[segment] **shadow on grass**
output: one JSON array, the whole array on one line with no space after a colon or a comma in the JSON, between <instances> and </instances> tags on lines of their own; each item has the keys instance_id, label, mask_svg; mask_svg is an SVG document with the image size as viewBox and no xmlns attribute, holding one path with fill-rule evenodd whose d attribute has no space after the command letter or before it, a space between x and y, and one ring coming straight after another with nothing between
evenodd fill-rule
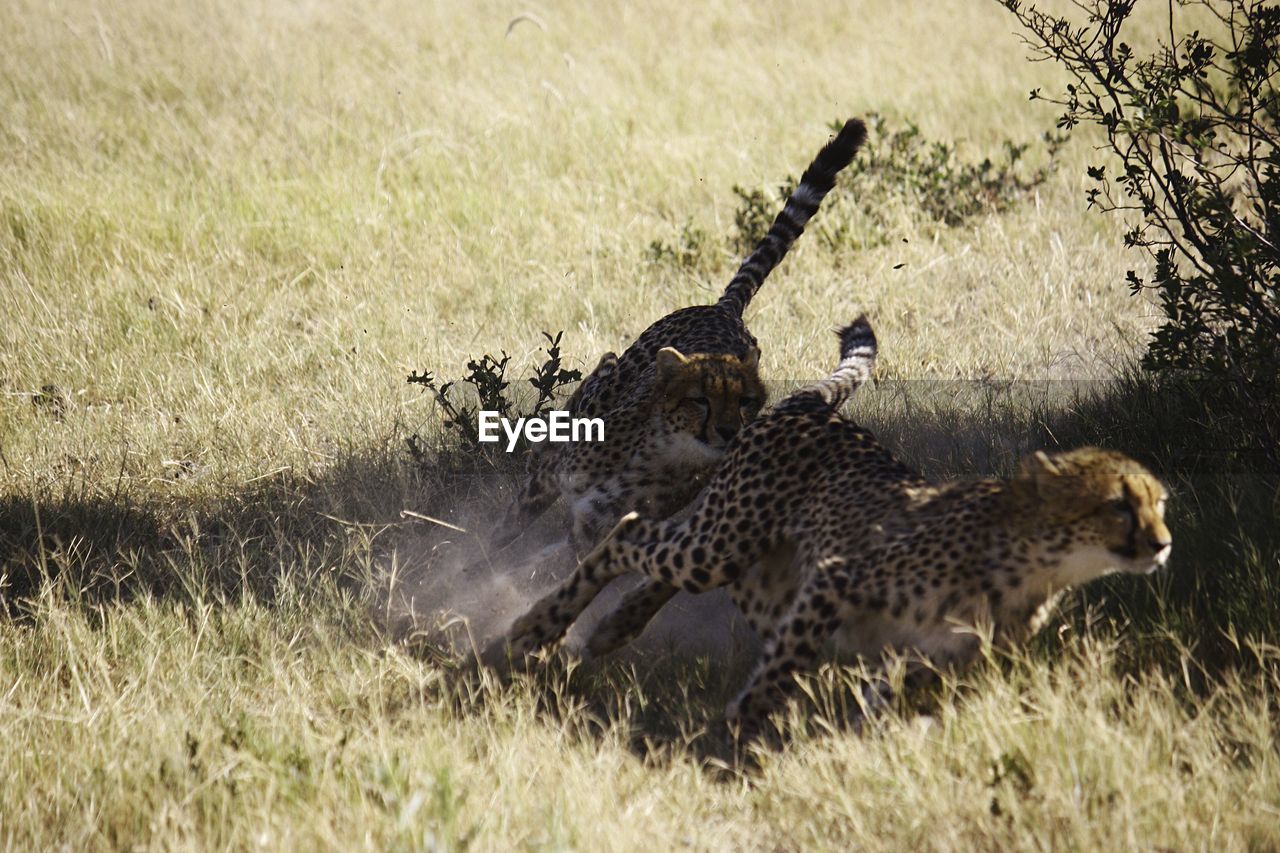
<instances>
[{"instance_id":1,"label":"shadow on grass","mask_svg":"<svg viewBox=\"0 0 1280 853\"><path fill-rule=\"evenodd\" d=\"M1175 541L1169 567L1153 577L1111 576L1074 592L1036 642L1047 653L1064 628L1125 634L1124 658L1132 669L1175 664L1187 647L1208 674L1258 659L1243 648L1243 639L1274 637L1280 627L1280 483L1276 449L1258 445L1258 437L1236 413L1245 409L1229 387L1174 377L1132 372L1107 382L989 383L969 387L937 386L932 391L889 389L907 400L884 413L870 410L864 420L884 441L932 476L1011 475L1022 455L1039 448L1059 449L1095 444L1123 451L1151 468L1171 489L1167 518ZM971 397L963 412L958 416L946 400L959 394Z\"/></svg>"},{"instance_id":2,"label":"shadow on grass","mask_svg":"<svg viewBox=\"0 0 1280 853\"><path fill-rule=\"evenodd\" d=\"M430 470L414 463L401 445L387 443L376 447L350 450L340 462L316 474L275 476L246 488L195 499L174 499L163 494L120 494L102 497L53 493L0 495L0 602L12 616L23 609L23 602L52 587L85 603L131 599L140 595L233 601L246 596L270 605L285 582L303 589L324 579L361 596L367 589L376 556L405 530L436 532L432 524L400 514L406 509L448 522L462 505L498 504L508 475L490 460L449 456ZM438 534L452 534L448 528L438 527Z\"/></svg>"},{"instance_id":3,"label":"shadow on grass","mask_svg":"<svg viewBox=\"0 0 1280 853\"><path fill-rule=\"evenodd\" d=\"M1133 374L1109 383L884 384L857 400L853 414L905 459L936 478L1011 474L1022 456L1035 449L1098 445L1119 449L1142 461L1166 481L1172 491L1168 517L1175 540L1169 568L1152 577L1114 576L1075 591L1031 649L1039 659L1055 660L1075 634L1117 638L1117 672L1134 674L1157 669L1176 676L1191 696L1212 691L1225 675L1242 675L1265 664L1250 646L1280 634L1280 483L1270 450L1256 446L1237 418L1218 416L1232 405L1228 389L1210 388L1175 379ZM713 725L725 702L746 678L745 660L676 661L653 658L639 666L590 666L556 677L563 664L548 664L549 673L535 679L544 713L559 721L567 704L585 710L603 732L621 723L629 726L632 750L649 761L677 753L733 767L740 756L727 733ZM907 700L913 707L928 696L913 694ZM829 717L849 723L856 715Z\"/></svg>"},{"instance_id":4,"label":"shadow on grass","mask_svg":"<svg viewBox=\"0 0 1280 853\"><path fill-rule=\"evenodd\" d=\"M1076 593L1036 643L1037 652L1052 658L1065 629L1123 636L1124 667L1177 667L1188 648L1201 668L1192 689L1210 685L1217 674L1257 659L1240 651L1245 640L1271 638L1280 633L1280 488L1271 457L1245 434L1224 429L1215 413L1232 404L1225 391L1133 373L1106 384L883 383L859 396L853 413L907 460L936 478L1011 473L1021 455L1039 447L1108 446L1127 452L1150 466L1171 485L1170 520L1175 544L1170 568L1155 578L1111 577ZM401 516L404 509L455 524L461 507L482 520L501 506L518 461L453 455L431 468L416 463L398 442L372 447L352 450L337 464L309 477L281 477L188 505L136 496L107 499L12 494L0 496L0 596L10 613L22 613L23 601L52 584L82 601L125 599L142 594L230 602L246 596L270 604L285 586L294 591L331 583L359 598L378 587L377 560L413 537L419 554L458 535L446 527ZM670 749L694 749L710 758L724 755L724 744L691 737L714 717L745 674L738 663L706 658L675 670L653 658L633 666L628 677L650 694L642 708L617 708L616 667L573 674L569 699L586 704L601 720L632 719L637 753L654 756Z\"/></svg>"}]
</instances>

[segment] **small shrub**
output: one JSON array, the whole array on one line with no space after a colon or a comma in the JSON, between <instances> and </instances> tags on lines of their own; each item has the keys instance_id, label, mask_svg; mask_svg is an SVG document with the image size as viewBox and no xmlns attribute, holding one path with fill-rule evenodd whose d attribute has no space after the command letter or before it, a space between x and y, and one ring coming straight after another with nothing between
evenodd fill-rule
<instances>
[{"instance_id":1,"label":"small shrub","mask_svg":"<svg viewBox=\"0 0 1280 853\"><path fill-rule=\"evenodd\" d=\"M730 248L740 256L752 251L769 230L781 206L794 190L797 182L790 178L779 185L771 193L761 188L745 188L736 184L731 188L739 203L734 215L734 232L730 239Z\"/></svg>"},{"instance_id":2,"label":"small shrub","mask_svg":"<svg viewBox=\"0 0 1280 853\"><path fill-rule=\"evenodd\" d=\"M582 379L581 371L563 367L560 345L563 331L553 336L544 331L546 359L526 381L535 392L531 402L508 390L510 385L506 371L511 358L503 351L498 358L488 353L467 362L467 373L459 380L440 382L429 372L411 373L406 382L422 386L432 396L443 415L442 437L452 436L467 448L501 448L501 444L481 444L478 432L478 412L495 410L502 418L539 417L550 409L564 387ZM427 445L419 434L414 434L407 439L409 451L416 461L424 463L432 458Z\"/></svg>"},{"instance_id":3,"label":"small shrub","mask_svg":"<svg viewBox=\"0 0 1280 853\"><path fill-rule=\"evenodd\" d=\"M980 213L1005 211L1032 193L1053 173L1065 135L1046 133L1041 142L1044 154L1038 166L1029 166L1025 156L1033 143L1005 140L1000 154L972 161L961 157L954 144L926 138L913 121L895 125L880 114L870 113L868 141L824 204L824 210L812 226L817 242L829 249L852 246L859 249L882 245L914 222L955 228ZM736 202L733 230L720 246L702 227L687 221L671 239L653 239L644 254L649 263L670 266L697 273L710 270L724 253L739 259L754 249L767 232L783 203L795 188L798 179L790 177L772 188L732 186ZM840 122L832 122L832 131L839 131Z\"/></svg>"},{"instance_id":4,"label":"small shrub","mask_svg":"<svg viewBox=\"0 0 1280 853\"><path fill-rule=\"evenodd\" d=\"M1046 156L1042 165L1029 169L1021 162L1032 143L1004 140L1000 154L975 161L961 158L954 144L924 137L915 122L907 121L902 127L894 128L880 115L869 115L868 141L854 162L854 179L836 188L841 193L861 198L866 191L870 199L905 193L928 219L950 227L960 225L976 214L1005 211L1039 187L1054 171L1058 152L1067 137L1046 132L1041 140Z\"/></svg>"},{"instance_id":5,"label":"small shrub","mask_svg":"<svg viewBox=\"0 0 1280 853\"><path fill-rule=\"evenodd\" d=\"M1275 82L1280 75L1280 6L1253 0L1179 0L1177 7L1195 7L1213 20L1215 35L1176 34L1175 5L1168 5L1167 35L1150 54L1142 54L1124 39L1125 26L1136 4L1131 0L1093 0L1077 3L1087 19L1082 25L1014 0L1001 0L1026 31L1025 41L1039 58L1049 58L1072 76L1064 95L1049 98L1036 89L1030 96L1062 106L1061 128L1090 123L1101 128L1113 161L1088 168L1095 185L1087 194L1089 206L1133 217L1137 224L1125 235L1125 244L1146 254L1154 264L1150 280L1130 269L1126 281L1133 291L1153 290L1166 318L1149 342L1144 365L1154 369L1177 369L1235 384L1243 407L1238 410L1272 449L1280 442L1280 106Z\"/></svg>"},{"instance_id":6,"label":"small shrub","mask_svg":"<svg viewBox=\"0 0 1280 853\"><path fill-rule=\"evenodd\" d=\"M898 229L899 220L891 219L886 210L907 211L907 218L956 228L977 214L1007 210L1043 184L1055 169L1057 153L1067 137L1047 132L1042 139L1045 155L1041 165L1029 168L1023 158L1032 145L1005 140L1001 154L976 160L963 159L954 144L926 138L913 121L896 126L879 114L868 114L868 140L828 198L816 223L820 241L830 248L852 244L861 248L887 243ZM796 187L797 179L789 178L771 191L733 186L738 201L730 247L738 255L751 251L764 236L782 204ZM833 133L842 123L832 122Z\"/></svg>"},{"instance_id":7,"label":"small shrub","mask_svg":"<svg viewBox=\"0 0 1280 853\"><path fill-rule=\"evenodd\" d=\"M686 222L681 228L679 234L670 242L659 239L651 240L646 253L646 260L654 264L666 265L691 270L700 270L708 268L715 259L716 247L709 233L691 222Z\"/></svg>"}]
</instances>

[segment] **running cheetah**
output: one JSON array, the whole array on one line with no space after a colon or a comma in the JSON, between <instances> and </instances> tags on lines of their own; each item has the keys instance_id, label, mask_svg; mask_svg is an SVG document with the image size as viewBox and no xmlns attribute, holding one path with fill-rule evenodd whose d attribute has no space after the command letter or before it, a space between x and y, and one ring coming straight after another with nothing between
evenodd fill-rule
<instances>
[{"instance_id":1,"label":"running cheetah","mask_svg":"<svg viewBox=\"0 0 1280 853\"><path fill-rule=\"evenodd\" d=\"M509 652L516 660L559 637L609 579L626 572L641 572L663 585L698 592L725 585L748 621L765 639L763 654L743 690L726 708L726 718L754 734L795 685L793 674L810 666L827 640L843 640L842 645L874 666L887 656L903 656L918 669L967 663L979 655L984 632L1002 646L1024 640L1038 629L1063 590L1112 572L1148 573L1166 564L1172 539L1163 519L1166 488L1140 464L1117 452L1093 448L1028 456L1014 479L931 483L898 461L872 435L838 413L839 406L870 374L876 351L875 337L864 317L841 331L841 362L832 375L793 394L743 430L724 463L682 520L650 521L629 513L559 589L539 602L511 628ZM653 612L643 590L622 603L588 648L603 653L638 634ZM883 700L886 688L878 681L872 694Z\"/></svg>"},{"instance_id":2,"label":"running cheetah","mask_svg":"<svg viewBox=\"0 0 1280 853\"><path fill-rule=\"evenodd\" d=\"M743 321L743 312L768 275L783 258L865 139L865 124L854 118L820 151L757 248L747 257L716 304L682 308L654 322L620 357L607 353L567 405L573 415L605 419L604 442L547 445L531 456L526 481L490 541L499 548L512 541L560 497L565 497L571 516L571 538L579 558L600 540L626 511L639 511L647 517L664 517L691 501L738 431L756 415L766 398L758 373L759 347Z\"/></svg>"}]
</instances>

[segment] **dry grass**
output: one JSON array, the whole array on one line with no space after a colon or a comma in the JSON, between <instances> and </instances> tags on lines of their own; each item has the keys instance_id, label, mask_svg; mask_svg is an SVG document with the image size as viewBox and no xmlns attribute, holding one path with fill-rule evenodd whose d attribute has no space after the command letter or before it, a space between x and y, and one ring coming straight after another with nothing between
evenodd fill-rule
<instances>
[{"instance_id":1,"label":"dry grass","mask_svg":"<svg viewBox=\"0 0 1280 853\"><path fill-rule=\"evenodd\" d=\"M737 261L696 273L645 262L644 247L690 221L718 238L732 229L734 184L768 186L803 167L836 119L872 111L908 118L974 157L1040 134L1054 116L1025 92L1056 83L1051 67L1029 64L997 4L757 3L543 4L506 32L521 7L490 3L215 3L9 1L0 7L0 568L12 590L44 577L44 591L0 621L0 840L8 847L670 848L1279 847L1274 650L1237 648L1234 668L1201 675L1199 651L1162 638L1184 623L1146 620L1140 632L1080 618L1036 656L986 666L936 699L932 726L895 714L868 736L803 734L749 777L710 773L668 720L705 721L729 685L715 668L690 671L665 691L616 671L505 687L450 685L442 670L385 647L369 623L367 583L406 506L438 512L494 494L410 464L402 439L432 425L430 405L402 380L414 368L458 376L465 359L501 348L530 363L543 330L565 329L564 349L586 368L670 308L712 299ZM1134 358L1154 312L1124 291L1120 224L1083 211L1083 167L1094 157L1087 139L1073 141L1055 178L1017 209L946 230L908 219L885 247L855 253L804 242L762 292L750 315L770 377L810 377L830 365L832 324L867 309L883 342L883 375L897 378L1108 377ZM1242 513L1204 526L1199 554L1273 573L1275 554ZM1183 531L1230 502L1184 494ZM1136 666L1133 646L1163 642L1160 666ZM1174 568L1194 577L1211 558Z\"/></svg>"},{"instance_id":2,"label":"dry grass","mask_svg":"<svg viewBox=\"0 0 1280 853\"><path fill-rule=\"evenodd\" d=\"M565 681L506 689L485 686L455 702L439 670L399 654L373 652L357 612L328 607L318 614L297 599L274 608L146 603L86 612L55 604L37 612L34 624L1 629L4 671L21 673L5 697L4 839L18 847L297 847L542 847L603 849L687 846L708 849L1042 847L1273 848L1276 835L1274 717L1266 698L1280 683L1228 683L1193 705L1183 684L1159 674L1127 680L1112 672L1112 648L1081 640L1051 668L1022 659L970 679L958 693L947 691L932 723L892 717L866 736L802 736L782 755L769 755L754 777L725 781L682 754L649 753L627 726L638 710L599 727L580 691ZM539 695L559 709L554 716L533 710Z\"/></svg>"}]
</instances>

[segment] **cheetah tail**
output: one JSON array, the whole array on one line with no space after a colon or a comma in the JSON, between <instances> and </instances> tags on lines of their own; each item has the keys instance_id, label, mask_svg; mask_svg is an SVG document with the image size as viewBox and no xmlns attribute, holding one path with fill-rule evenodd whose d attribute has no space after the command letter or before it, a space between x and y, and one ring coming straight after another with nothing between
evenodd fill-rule
<instances>
[{"instance_id":1,"label":"cheetah tail","mask_svg":"<svg viewBox=\"0 0 1280 853\"><path fill-rule=\"evenodd\" d=\"M833 187L838 173L850 164L855 154L866 138L866 127L860 119L849 119L839 132L819 153L803 174L799 184L792 193L766 235L746 259L726 288L718 303L740 316L766 278L782 259L818 210L824 198Z\"/></svg>"},{"instance_id":2,"label":"cheetah tail","mask_svg":"<svg viewBox=\"0 0 1280 853\"><path fill-rule=\"evenodd\" d=\"M819 397L832 409L837 408L855 392L857 388L871 377L877 354L877 343L872 327L864 314L839 331L841 360L833 372L825 378L802 389L793 396Z\"/></svg>"}]
</instances>

